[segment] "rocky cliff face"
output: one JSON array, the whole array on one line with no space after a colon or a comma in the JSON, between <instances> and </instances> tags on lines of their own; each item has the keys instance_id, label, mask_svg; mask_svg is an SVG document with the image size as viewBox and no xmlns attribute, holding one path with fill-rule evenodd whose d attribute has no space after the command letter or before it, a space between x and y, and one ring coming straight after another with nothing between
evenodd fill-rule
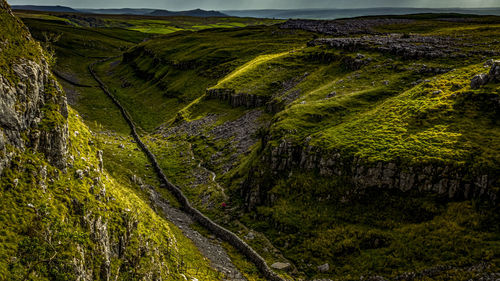
<instances>
[{"instance_id":1,"label":"rocky cliff face","mask_svg":"<svg viewBox=\"0 0 500 281\"><path fill-rule=\"evenodd\" d=\"M208 89L207 92L207 99L216 99L227 102L233 107L238 107L243 106L249 108L255 108L263 106L269 101L269 97L264 96L260 96L252 94L242 93L237 93L232 89Z\"/></svg>"},{"instance_id":2,"label":"rocky cliff face","mask_svg":"<svg viewBox=\"0 0 500 281\"><path fill-rule=\"evenodd\" d=\"M476 171L467 167L441 164L406 165L401 163L390 163L382 162L370 163L361 158L355 157L349 157L335 151L327 151L315 146L295 144L284 139L278 145L267 145L265 152L260 160L260 164L254 166L254 170L243 184L242 193L246 199L247 207L251 209L262 204L272 204L275 199L268 194L268 190L273 186L273 181L297 171L307 171L314 172L320 177L328 178L335 182L340 180L351 186L351 193L362 194L366 189L373 188L398 190L402 192L431 193L449 199L465 199L480 198L495 202L499 196L492 187L497 186L499 180L498 176L487 171Z\"/></svg>"},{"instance_id":3,"label":"rocky cliff face","mask_svg":"<svg viewBox=\"0 0 500 281\"><path fill-rule=\"evenodd\" d=\"M9 70L5 68L0 73L0 175L17 151L31 149L45 154L50 163L60 168L64 168L67 147L68 129L65 120L68 115L66 99L55 79L50 72L48 63L43 57L41 48L33 40L26 29L13 16L6 2L2 0L0 4L3 19L10 17L12 22L17 22L18 28L25 31L23 40L29 41L39 48L25 51L36 54L38 59L22 57L22 52L16 57L2 57L3 61L9 66ZM17 31L7 29L6 33L2 32L3 48L20 48L10 44L8 35L17 35L8 33ZM6 50L3 56L8 55Z\"/></svg>"}]
</instances>

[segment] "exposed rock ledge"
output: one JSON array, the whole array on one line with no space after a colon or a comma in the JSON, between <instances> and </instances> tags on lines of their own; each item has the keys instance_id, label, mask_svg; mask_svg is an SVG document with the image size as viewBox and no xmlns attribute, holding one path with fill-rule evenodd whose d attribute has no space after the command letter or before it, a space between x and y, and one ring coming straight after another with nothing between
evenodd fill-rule
<instances>
[{"instance_id":1,"label":"exposed rock ledge","mask_svg":"<svg viewBox=\"0 0 500 281\"><path fill-rule=\"evenodd\" d=\"M500 60L494 61L496 60L490 60L485 63L485 67L491 65L491 68L488 74L479 74L473 77L471 81L471 88L474 89L478 89L485 85L489 83L495 83L500 82Z\"/></svg>"},{"instance_id":2,"label":"exposed rock ledge","mask_svg":"<svg viewBox=\"0 0 500 281\"><path fill-rule=\"evenodd\" d=\"M237 93L232 89L228 89L223 88L219 89L207 89L207 99L218 99L222 101L227 101L232 107L236 107L243 106L249 108L255 108L263 106L269 101L269 97L255 95L251 94L243 93Z\"/></svg>"},{"instance_id":3,"label":"exposed rock ledge","mask_svg":"<svg viewBox=\"0 0 500 281\"><path fill-rule=\"evenodd\" d=\"M292 20L289 20L279 26L283 29L298 29L315 32L332 35L342 36L355 34L368 33L374 33L372 28L377 26L389 24L403 24L413 22L413 20L405 19L358 19L336 20L309 20L296 19Z\"/></svg>"},{"instance_id":4,"label":"exposed rock ledge","mask_svg":"<svg viewBox=\"0 0 500 281\"><path fill-rule=\"evenodd\" d=\"M316 171L320 176L345 179L352 184L353 190L360 193L367 188L398 189L404 192L414 191L434 193L452 199L462 199L481 198L496 202L499 196L492 187L498 186L499 180L498 172L474 171L466 167L449 165L427 164L409 166L393 162L383 162L369 163L364 159L356 157L345 157L337 152L323 150L318 147L295 145L284 140L277 146L268 147L266 155L260 160L268 165L267 167L260 167L255 170L263 169L274 172L274 176L280 174L287 175L294 170ZM249 208L272 201L264 191L269 189L269 182L259 184L258 179L251 174L242 187ZM254 171L254 175L265 173L264 170Z\"/></svg>"}]
</instances>

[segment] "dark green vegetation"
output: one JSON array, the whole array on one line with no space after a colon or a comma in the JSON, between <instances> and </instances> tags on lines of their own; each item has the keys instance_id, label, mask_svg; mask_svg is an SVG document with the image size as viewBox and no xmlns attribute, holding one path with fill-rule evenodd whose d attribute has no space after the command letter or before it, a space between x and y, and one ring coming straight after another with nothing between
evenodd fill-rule
<instances>
[{"instance_id":1,"label":"dark green vegetation","mask_svg":"<svg viewBox=\"0 0 500 281\"><path fill-rule=\"evenodd\" d=\"M139 43L147 35L114 28L85 28L32 19L25 19L35 36L44 32L61 33L61 39L54 43L58 57L56 68L75 77L80 84L95 85L84 68L93 60L88 57L124 55L97 65L96 70L131 114L170 179L182 188L194 204L212 218L240 235L264 256L269 263L289 260L297 270L288 273L296 278L326 277L357 281L362 276L378 275L393 278L405 272L439 267L419 276L417 280L464 280L500 270L500 221L497 200L478 195L465 199L423 184L410 186L404 191L392 186L367 186L362 184L365 170L393 165L410 175L424 169L460 171L460 180L476 183L484 174L489 176L488 194L498 194L500 137L498 101L500 83L493 82L477 90L470 89L470 78L490 70L482 64L488 59L500 59L500 21L497 17L471 18L454 16L455 21L426 16L411 16L414 21L374 26L373 30L380 33L400 33L402 38L418 40L412 45L442 45L451 51L442 56L405 58L399 54L365 49L331 48L324 45L308 46L309 41L326 35L269 26L177 32ZM118 113L97 89L72 86L63 81L66 88L76 90L74 106L93 130L116 131L120 136L129 133ZM110 172L119 179L125 174L149 175L142 158L134 153L126 160L114 142L105 146L105 155L111 161ZM256 271L234 253L235 263L250 273ZM320 272L318 265L329 264L327 272ZM351 170L360 171L360 178L352 178ZM424 41L423 37L438 41Z\"/></svg>"},{"instance_id":2,"label":"dark green vegetation","mask_svg":"<svg viewBox=\"0 0 500 281\"><path fill-rule=\"evenodd\" d=\"M246 18L224 17L203 17L171 16L166 17L156 16L111 15L83 14L56 13L28 11L17 11L16 14L22 18L28 18L48 20L68 24L79 27L92 27L119 28L147 33L151 36L159 34L166 34L182 30L189 30L194 31L215 28L238 28L257 25L269 25L281 22L281 20Z\"/></svg>"}]
</instances>

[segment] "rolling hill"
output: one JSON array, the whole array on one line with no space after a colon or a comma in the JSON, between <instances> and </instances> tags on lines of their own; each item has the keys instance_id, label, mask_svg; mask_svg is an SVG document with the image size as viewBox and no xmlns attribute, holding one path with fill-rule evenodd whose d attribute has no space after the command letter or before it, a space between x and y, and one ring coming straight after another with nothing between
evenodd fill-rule
<instances>
[{"instance_id":1,"label":"rolling hill","mask_svg":"<svg viewBox=\"0 0 500 281\"><path fill-rule=\"evenodd\" d=\"M209 11L198 9L194 9L196 10L182 11L176 11L160 10L156 10L150 13L149 14L149 15L156 16L182 16L203 17L227 17L227 15L217 11Z\"/></svg>"},{"instance_id":2,"label":"rolling hill","mask_svg":"<svg viewBox=\"0 0 500 281\"><path fill-rule=\"evenodd\" d=\"M371 8L349 9L287 9L241 10L226 10L221 12L231 16L248 17L269 18L284 19L288 19L292 18L297 19L331 19L348 18L364 16L387 15L399 15L425 13L439 13L443 14L450 13L473 14L480 15L500 15L500 8L469 9L454 8L442 9L416 8L394 8L386 7L384 8Z\"/></svg>"},{"instance_id":3,"label":"rolling hill","mask_svg":"<svg viewBox=\"0 0 500 281\"><path fill-rule=\"evenodd\" d=\"M79 11L69 7L63 6L47 6L27 5L13 5L12 8L14 10L27 10L34 11L55 12L59 12L74 13L78 13Z\"/></svg>"}]
</instances>

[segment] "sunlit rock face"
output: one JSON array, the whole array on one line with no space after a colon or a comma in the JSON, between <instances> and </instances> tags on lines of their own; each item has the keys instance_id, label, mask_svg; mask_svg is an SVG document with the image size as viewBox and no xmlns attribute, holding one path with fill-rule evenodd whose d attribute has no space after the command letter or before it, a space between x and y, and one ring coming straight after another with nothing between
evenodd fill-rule
<instances>
[{"instance_id":1,"label":"sunlit rock face","mask_svg":"<svg viewBox=\"0 0 500 281\"><path fill-rule=\"evenodd\" d=\"M2 48L16 48L8 44L10 38L16 36L22 36L21 43L31 42L36 48L25 51L30 53L30 56L23 57L23 51L21 46L17 57L6 56L2 58L6 66L0 74L0 175L17 151L29 149L44 153L47 159L54 165L64 169L67 150L68 129L66 120L68 113L66 98L50 71L49 66L44 57L41 49L33 40L26 29L13 15L7 3L2 0L0 4L2 21L10 24L2 33ZM25 34L16 34L20 30Z\"/></svg>"}]
</instances>

